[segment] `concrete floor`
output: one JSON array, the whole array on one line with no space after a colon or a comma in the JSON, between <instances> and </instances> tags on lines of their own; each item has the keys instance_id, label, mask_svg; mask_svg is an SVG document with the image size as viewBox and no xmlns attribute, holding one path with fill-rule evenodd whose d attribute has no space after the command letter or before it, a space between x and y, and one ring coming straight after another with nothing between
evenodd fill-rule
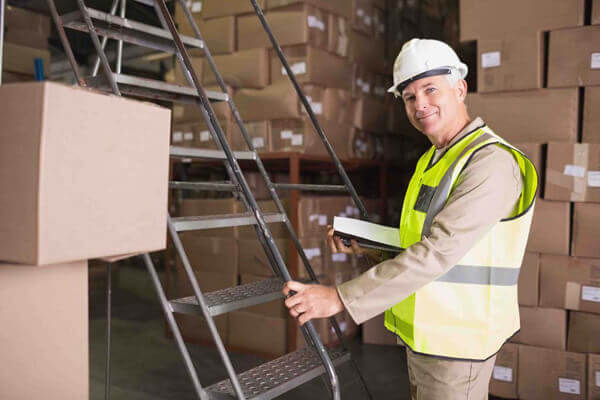
<instances>
[{"instance_id":1,"label":"concrete floor","mask_svg":"<svg viewBox=\"0 0 600 400\"><path fill-rule=\"evenodd\" d=\"M142 265L123 264L119 265L119 283L113 285L112 324L111 398L115 400L196 399L193 389L174 342L166 337L161 309L147 272ZM356 338L351 344L352 354L364 376L375 399L410 399L404 348L392 346L364 345ZM106 308L104 292L93 292L90 297L90 391L92 400L105 399L105 324ZM226 378L226 372L215 349L191 344L189 348L202 384L209 385ZM338 370L342 389L343 400L366 399L365 395L355 370L347 363ZM330 397L322 381L318 378L280 397L287 400L304 399L326 399ZM264 359L251 355L234 353L230 355L235 369L241 372L263 363Z\"/></svg>"}]
</instances>

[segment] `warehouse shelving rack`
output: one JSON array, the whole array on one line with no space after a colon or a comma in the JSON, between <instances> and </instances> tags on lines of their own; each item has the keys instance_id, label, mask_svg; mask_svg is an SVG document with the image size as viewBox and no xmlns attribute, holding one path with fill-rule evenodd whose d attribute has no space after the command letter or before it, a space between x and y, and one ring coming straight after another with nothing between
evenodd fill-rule
<instances>
[{"instance_id":1,"label":"warehouse shelving rack","mask_svg":"<svg viewBox=\"0 0 600 400\"><path fill-rule=\"evenodd\" d=\"M247 213L206 217L193 217L167 218L168 232L180 258L195 295L184 299L168 301L149 253L142 256L152 279L158 296L198 398L203 399L272 399L318 376L327 375L332 398L340 400L340 386L335 366L350 360L356 368L344 343L340 329L334 318L329 319L343 346L339 349L326 349L312 323L308 322L301 328L308 347L283 356L240 374L236 373L213 320L213 316L283 297L281 287L291 276L266 224L274 222L284 222L287 228L311 280L317 282L316 277L294 231L277 192L278 186L272 183L232 100L226 93L226 88L199 30L184 0L178 0L196 37L180 36L164 0L134 0L154 8L163 28L125 19L126 0L114 0L109 13L88 8L82 0L76 0L78 10L60 16L53 0L47 1L61 41L79 85L108 91L114 94L193 104L199 107L218 149L208 150L171 146L170 155L175 158L214 160L223 162L229 176L228 182L169 182L170 189L197 190L229 190L237 193L247 209ZM253 224L264 251L277 278L209 293L202 293L179 237L178 232ZM175 312L190 313L204 317L230 379L203 388L174 316ZM121 74L123 41L167 53L175 54L191 87L187 87ZM262 10L255 0L250 0L253 7L301 100L344 185L326 186L322 190L349 193L363 218L367 218L366 210L317 120L265 18ZM98 56L92 77L82 77L65 32L65 28L88 32ZM244 160L253 161L261 174L279 211L275 213L262 213L244 177L239 162ZM234 152L230 147L212 109L211 102L227 102L250 150ZM206 92L198 80L186 47L202 49L222 91ZM118 40L116 72L112 71L104 50L108 38ZM316 191L320 189L310 185L297 184L287 189ZM107 361L110 355L110 336L108 336ZM110 370L107 362L107 387L109 383ZM119 17L115 13L120 2ZM100 67L104 74L96 75ZM365 385L366 397L371 397Z\"/></svg>"}]
</instances>

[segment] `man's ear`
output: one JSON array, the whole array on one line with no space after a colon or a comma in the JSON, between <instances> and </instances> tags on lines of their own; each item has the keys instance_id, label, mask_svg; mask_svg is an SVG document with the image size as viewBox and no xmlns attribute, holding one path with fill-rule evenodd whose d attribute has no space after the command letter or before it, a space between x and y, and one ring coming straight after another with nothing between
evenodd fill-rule
<instances>
[{"instance_id":1,"label":"man's ear","mask_svg":"<svg viewBox=\"0 0 600 400\"><path fill-rule=\"evenodd\" d=\"M466 80L462 79L457 81L456 86L455 88L458 96L463 103L466 97L468 88Z\"/></svg>"}]
</instances>

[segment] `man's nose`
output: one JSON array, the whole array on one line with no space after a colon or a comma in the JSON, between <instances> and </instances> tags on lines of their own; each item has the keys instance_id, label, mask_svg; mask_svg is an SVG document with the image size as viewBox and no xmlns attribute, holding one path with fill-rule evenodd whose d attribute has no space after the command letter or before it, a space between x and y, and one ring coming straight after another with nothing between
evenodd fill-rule
<instances>
[{"instance_id":1,"label":"man's nose","mask_svg":"<svg viewBox=\"0 0 600 400\"><path fill-rule=\"evenodd\" d=\"M415 106L416 110L426 110L429 105L426 97L425 96L417 95L415 98Z\"/></svg>"}]
</instances>

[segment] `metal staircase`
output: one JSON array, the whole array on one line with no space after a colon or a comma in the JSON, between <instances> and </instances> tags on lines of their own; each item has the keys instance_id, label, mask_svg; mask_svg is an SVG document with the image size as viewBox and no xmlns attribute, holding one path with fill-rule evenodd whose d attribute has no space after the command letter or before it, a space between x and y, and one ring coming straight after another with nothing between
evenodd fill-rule
<instances>
[{"instance_id":1,"label":"metal staircase","mask_svg":"<svg viewBox=\"0 0 600 400\"><path fill-rule=\"evenodd\" d=\"M178 0L196 37L180 36L164 0L134 0L154 9L163 28L125 19L126 0L114 0L108 13L86 7L83 0L76 0L78 10L60 16L53 0L46 0L78 84L117 94L198 105L218 150L209 150L170 146L170 156L176 158L222 160L228 173L229 182L169 182L170 188L176 190L207 191L230 191L236 193L246 207L246 213L196 217L167 218L168 231L193 290L194 296L168 301L150 256L144 253L143 258L156 289L157 294L193 385L199 399L272 399L316 377L326 375L332 399L340 400L340 387L335 367L350 360L358 371L344 343L343 335L334 317L330 321L341 343L341 349L326 349L312 323L308 322L301 328L308 346L304 349L290 353L245 372L236 373L217 330L213 318L217 315L283 298L282 287L291 277L267 225L271 223L284 223L312 282L319 282L285 212L277 190L292 190L342 192L350 195L364 218L368 215L341 163L327 139L266 21L262 11L255 0L250 0L316 130L328 152L344 184L334 185L273 184L270 179L220 75L191 13L183 0ZM178 232L253 225L276 278L207 293L201 291L179 236ZM182 313L198 315L205 319L230 379L207 387L202 386L173 314ZM121 74L121 60L124 42L172 54L177 57L189 83L188 87ZM89 33L98 57L91 77L83 77L75 59L64 28L72 29ZM238 160L254 161L268 188L278 210L274 213L265 213L261 211L242 173ZM211 107L213 102L227 102L249 150L238 152L232 151ZM197 78L187 48L201 48L223 92L206 92ZM111 68L104 50L108 38L118 40L118 54L115 72ZM107 390L109 383L110 331L108 331L107 354ZM367 399L372 397L364 385ZM97 75L101 66L103 74ZM120 3L120 13L116 15Z\"/></svg>"}]
</instances>

